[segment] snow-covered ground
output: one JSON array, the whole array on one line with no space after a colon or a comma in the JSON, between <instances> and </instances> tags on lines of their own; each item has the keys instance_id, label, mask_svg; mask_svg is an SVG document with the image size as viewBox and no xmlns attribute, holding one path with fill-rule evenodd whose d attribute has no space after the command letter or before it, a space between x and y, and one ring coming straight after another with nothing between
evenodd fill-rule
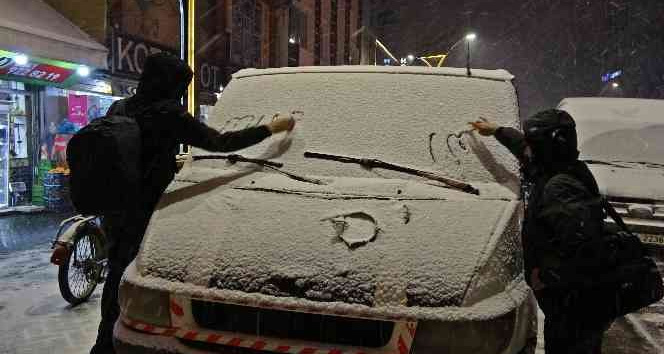
<instances>
[{"instance_id":1,"label":"snow-covered ground","mask_svg":"<svg viewBox=\"0 0 664 354\"><path fill-rule=\"evenodd\" d=\"M0 254L0 354L41 354L45 353L68 354L87 354L94 342L100 317L99 311L101 296L101 287L97 288L90 301L75 308L70 307L60 295L57 282L57 268L49 263L50 253L48 246L43 246L38 249L20 251L8 254Z\"/></svg>"}]
</instances>

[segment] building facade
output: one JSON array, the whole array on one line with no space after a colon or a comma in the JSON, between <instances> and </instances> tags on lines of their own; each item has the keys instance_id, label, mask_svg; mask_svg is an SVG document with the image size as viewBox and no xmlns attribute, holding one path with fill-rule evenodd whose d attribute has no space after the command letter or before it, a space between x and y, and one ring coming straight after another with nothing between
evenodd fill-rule
<instances>
[{"instance_id":1,"label":"building facade","mask_svg":"<svg viewBox=\"0 0 664 354\"><path fill-rule=\"evenodd\" d=\"M189 0L8 0L10 6L4 11L11 26L0 25L0 210L19 207L42 206L55 211L69 211L72 206L66 202L66 145L73 134L92 120L102 116L114 101L134 94L147 56L156 52L167 52L183 57L187 48L183 24ZM195 50L194 81L196 97L197 116L203 120L234 72L243 68L360 64L361 55L361 38L358 34L368 11L362 7L365 0L195 0ZM16 33L30 32L24 28L36 28L18 44ZM32 24L35 12L41 14L41 23ZM61 38L68 38L69 42L61 44ZM89 71L82 75L79 67Z\"/></svg>"}]
</instances>

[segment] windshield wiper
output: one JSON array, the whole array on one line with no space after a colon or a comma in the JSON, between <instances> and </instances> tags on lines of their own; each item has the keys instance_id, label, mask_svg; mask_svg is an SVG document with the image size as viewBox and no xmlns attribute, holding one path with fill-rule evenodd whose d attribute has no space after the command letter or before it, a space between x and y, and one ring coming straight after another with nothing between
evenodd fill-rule
<instances>
[{"instance_id":1,"label":"windshield wiper","mask_svg":"<svg viewBox=\"0 0 664 354\"><path fill-rule=\"evenodd\" d=\"M235 154L229 155L201 155L193 156L193 161L202 160L216 160L220 159L229 161L232 164L239 162L253 163L273 170L290 178L298 181L322 185L326 184L320 180L306 177L295 174L294 173L281 170L284 164L263 159L254 159Z\"/></svg>"},{"instance_id":2,"label":"windshield wiper","mask_svg":"<svg viewBox=\"0 0 664 354\"><path fill-rule=\"evenodd\" d=\"M640 165L644 165L649 167L658 168L664 168L664 164L651 162L643 161L616 161L614 162L621 163L636 164Z\"/></svg>"},{"instance_id":3,"label":"windshield wiper","mask_svg":"<svg viewBox=\"0 0 664 354\"><path fill-rule=\"evenodd\" d=\"M601 160L586 159L582 160L579 160L588 164L595 164L611 166L623 168L628 168L630 167L624 165L619 161L607 161Z\"/></svg>"},{"instance_id":4,"label":"windshield wiper","mask_svg":"<svg viewBox=\"0 0 664 354\"><path fill-rule=\"evenodd\" d=\"M264 166L271 166L277 168L282 168L284 164L280 163L262 159L258 159L248 158L240 155L234 154L229 155L199 155L193 156L193 161L202 160L226 160L233 164L237 162L245 162L252 163Z\"/></svg>"},{"instance_id":5,"label":"windshield wiper","mask_svg":"<svg viewBox=\"0 0 664 354\"><path fill-rule=\"evenodd\" d=\"M479 195L479 190L467 183L438 175L438 174L432 172L420 170L399 165L386 162L376 159L360 158L312 152L304 152L304 158L313 158L336 161L338 162L358 164L369 169L374 168L379 168L401 172L441 182L448 186L470 194Z\"/></svg>"}]
</instances>

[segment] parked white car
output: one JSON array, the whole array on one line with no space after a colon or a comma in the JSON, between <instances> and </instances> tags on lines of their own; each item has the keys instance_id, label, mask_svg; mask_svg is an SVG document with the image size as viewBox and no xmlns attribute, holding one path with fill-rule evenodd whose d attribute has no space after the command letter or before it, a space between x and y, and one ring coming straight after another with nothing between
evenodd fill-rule
<instances>
[{"instance_id":1,"label":"parked white car","mask_svg":"<svg viewBox=\"0 0 664 354\"><path fill-rule=\"evenodd\" d=\"M664 100L615 98L566 98L560 103L559 108L568 112L576 120L581 158L586 160L602 191L634 232L639 232L644 242L660 247L664 247L664 142L662 138L664 134Z\"/></svg>"},{"instance_id":2,"label":"parked white car","mask_svg":"<svg viewBox=\"0 0 664 354\"><path fill-rule=\"evenodd\" d=\"M307 67L241 71L233 76L208 122L218 130L233 130L267 121L277 112L295 115L298 124L292 133L281 133L237 154L284 164L277 170L246 162L231 164L223 160L200 160L187 163L161 202L151 222L138 257L127 270L120 291L122 315L114 330L118 353L339 353L516 353L532 350L537 327L535 302L523 276L520 236L521 201L507 177L517 173L517 164L508 151L491 138L467 151L450 135L469 128L467 123L481 116L496 118L503 125L518 126L518 106L512 75L503 70L476 70L467 78L465 69L402 67ZM380 160L430 173L424 178L397 171L311 157L311 153ZM436 175L470 183L479 195L443 184ZM469 136L464 145L480 141ZM193 156L210 154L194 150Z\"/></svg>"}]
</instances>

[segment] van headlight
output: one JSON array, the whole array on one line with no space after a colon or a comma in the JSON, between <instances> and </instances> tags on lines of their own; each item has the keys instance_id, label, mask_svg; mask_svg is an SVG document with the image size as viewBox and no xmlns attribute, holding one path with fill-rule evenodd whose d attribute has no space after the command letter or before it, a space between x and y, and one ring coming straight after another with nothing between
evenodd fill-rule
<instances>
[{"instance_id":1,"label":"van headlight","mask_svg":"<svg viewBox=\"0 0 664 354\"><path fill-rule=\"evenodd\" d=\"M161 327L171 327L171 322L169 304L170 297L168 292L143 287L127 281L123 281L119 288L119 303L122 314L129 319Z\"/></svg>"}]
</instances>

